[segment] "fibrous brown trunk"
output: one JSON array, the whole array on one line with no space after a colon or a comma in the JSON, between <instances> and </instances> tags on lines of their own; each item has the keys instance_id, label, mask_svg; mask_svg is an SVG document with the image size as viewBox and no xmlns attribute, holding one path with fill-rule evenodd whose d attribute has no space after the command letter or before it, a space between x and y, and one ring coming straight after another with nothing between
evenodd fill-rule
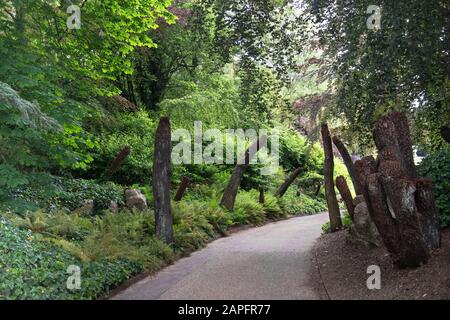
<instances>
[{"instance_id":1,"label":"fibrous brown trunk","mask_svg":"<svg viewBox=\"0 0 450 320\"><path fill-rule=\"evenodd\" d=\"M412 146L411 136L409 127L408 120L405 114L400 112L392 112L389 117L393 124L395 129L398 146L400 150L401 154L402 164L409 178L416 178L418 176L414 160L414 152Z\"/></svg>"},{"instance_id":2,"label":"fibrous brown trunk","mask_svg":"<svg viewBox=\"0 0 450 320\"><path fill-rule=\"evenodd\" d=\"M321 183L318 183L315 193L316 198L319 194L322 186Z\"/></svg>"},{"instance_id":3,"label":"fibrous brown trunk","mask_svg":"<svg viewBox=\"0 0 450 320\"><path fill-rule=\"evenodd\" d=\"M291 185L300 174L303 170L303 169L304 168L300 167L295 170L292 173L287 179L280 187L275 194L275 196L280 197L280 198L283 197Z\"/></svg>"},{"instance_id":4,"label":"fibrous brown trunk","mask_svg":"<svg viewBox=\"0 0 450 320\"><path fill-rule=\"evenodd\" d=\"M265 203L265 199L264 188L260 188L259 191L259 202L260 204L264 204Z\"/></svg>"},{"instance_id":5,"label":"fibrous brown trunk","mask_svg":"<svg viewBox=\"0 0 450 320\"><path fill-rule=\"evenodd\" d=\"M394 178L383 176L381 178L381 184L386 193L387 202L394 216L398 226L397 231L399 235L401 245L398 255L398 263L400 268L415 268L428 261L429 255L429 251L426 245L421 229L416 205L414 200L416 189L416 183L411 180Z\"/></svg>"},{"instance_id":6,"label":"fibrous brown trunk","mask_svg":"<svg viewBox=\"0 0 450 320\"><path fill-rule=\"evenodd\" d=\"M406 117L398 112L394 112L378 120L373 130L375 143L378 150L378 162L369 156L356 162L355 166L369 210L370 215L395 263L401 268L415 268L427 262L430 256L430 252L440 247L440 229L430 181L417 178L417 172L413 160L412 146Z\"/></svg>"},{"instance_id":7,"label":"fibrous brown trunk","mask_svg":"<svg viewBox=\"0 0 450 320\"><path fill-rule=\"evenodd\" d=\"M131 152L131 147L129 146L125 146L117 155L115 159L113 161L110 166L106 171L104 175L104 180L108 180L115 174L126 159L130 154Z\"/></svg>"},{"instance_id":8,"label":"fibrous brown trunk","mask_svg":"<svg viewBox=\"0 0 450 320\"><path fill-rule=\"evenodd\" d=\"M185 193L191 182L191 180L187 177L183 177L179 187L176 194L174 198L174 201L178 202L181 201Z\"/></svg>"},{"instance_id":9,"label":"fibrous brown trunk","mask_svg":"<svg viewBox=\"0 0 450 320\"><path fill-rule=\"evenodd\" d=\"M441 131L441 135L444 140L448 143L450 143L450 127L442 127L440 131Z\"/></svg>"},{"instance_id":10,"label":"fibrous brown trunk","mask_svg":"<svg viewBox=\"0 0 450 320\"><path fill-rule=\"evenodd\" d=\"M168 244L173 243L173 218L170 205L170 173L171 151L171 128L169 118L163 116L160 120L156 133L155 140L154 157L152 183L154 200L155 219L156 235Z\"/></svg>"},{"instance_id":11,"label":"fibrous brown trunk","mask_svg":"<svg viewBox=\"0 0 450 320\"><path fill-rule=\"evenodd\" d=\"M356 194L358 195L362 194L362 192L360 184L357 178L355 170L353 161L350 154L347 149L343 142L336 136L334 136L332 140L333 140L334 145L336 146L339 151L346 166L354 187Z\"/></svg>"},{"instance_id":12,"label":"fibrous brown trunk","mask_svg":"<svg viewBox=\"0 0 450 320\"><path fill-rule=\"evenodd\" d=\"M332 233L338 230L342 227L342 222L340 214L340 211L336 195L334 183L334 160L332 142L329 130L327 124L322 124L321 131L323 143L325 157L324 164L324 178L326 199L328 207L330 220L330 229Z\"/></svg>"},{"instance_id":13,"label":"fibrous brown trunk","mask_svg":"<svg viewBox=\"0 0 450 320\"><path fill-rule=\"evenodd\" d=\"M225 190L220 204L230 211L233 211L236 198L238 191L242 178L252 159L259 150L263 146L267 145L267 136L261 136L258 140L253 143L252 146L247 149L244 155L244 159L235 168L233 172L229 182Z\"/></svg>"},{"instance_id":14,"label":"fibrous brown trunk","mask_svg":"<svg viewBox=\"0 0 450 320\"><path fill-rule=\"evenodd\" d=\"M349 215L353 222L355 210L355 206L353 202L353 198L350 190L346 181L345 177L341 176L340 176L336 178L336 186L340 193L343 200L345 204Z\"/></svg>"},{"instance_id":15,"label":"fibrous brown trunk","mask_svg":"<svg viewBox=\"0 0 450 320\"><path fill-rule=\"evenodd\" d=\"M437 213L438 211L436 207L435 202L433 191L433 186L430 180L423 179L419 179L416 184L417 191L416 194L416 201L417 209L419 213L420 224L425 241L426 244L429 250L440 248L441 244L440 225L439 218Z\"/></svg>"}]
</instances>

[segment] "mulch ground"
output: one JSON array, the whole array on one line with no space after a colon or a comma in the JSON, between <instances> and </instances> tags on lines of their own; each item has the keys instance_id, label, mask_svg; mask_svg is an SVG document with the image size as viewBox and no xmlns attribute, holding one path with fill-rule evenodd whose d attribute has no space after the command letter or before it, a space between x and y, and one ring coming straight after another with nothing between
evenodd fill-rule
<instances>
[{"instance_id":1,"label":"mulch ground","mask_svg":"<svg viewBox=\"0 0 450 320\"><path fill-rule=\"evenodd\" d=\"M429 263L415 270L399 270L393 267L390 257L385 248L379 248L369 249L356 247L348 241L348 231L344 230L333 234L323 235L317 242L314 249L316 269L315 283L320 283L317 288L323 298L328 298L334 300L400 300L404 299L425 300L431 299L450 300L450 229L443 231L442 240L442 248L434 253ZM368 290L366 282L371 274L367 274L367 268L372 265L378 265L381 270L381 290Z\"/></svg>"}]
</instances>

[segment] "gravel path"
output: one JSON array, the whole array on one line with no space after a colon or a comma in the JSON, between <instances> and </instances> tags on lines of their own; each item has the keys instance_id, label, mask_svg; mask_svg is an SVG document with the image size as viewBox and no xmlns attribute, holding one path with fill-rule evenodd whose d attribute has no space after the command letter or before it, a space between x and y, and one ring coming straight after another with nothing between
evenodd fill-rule
<instances>
[{"instance_id":1,"label":"gravel path","mask_svg":"<svg viewBox=\"0 0 450 320\"><path fill-rule=\"evenodd\" d=\"M314 267L312 249L316 240L321 234L321 225L328 220L326 214L300 217L274 223L261 227L243 231L226 238L222 238L211 243L206 248L178 261L155 275L142 280L116 295L111 299L122 300L136 300L175 299L198 300L215 299L219 300L306 299L321 299L321 294L317 287L317 280Z\"/></svg>"}]
</instances>

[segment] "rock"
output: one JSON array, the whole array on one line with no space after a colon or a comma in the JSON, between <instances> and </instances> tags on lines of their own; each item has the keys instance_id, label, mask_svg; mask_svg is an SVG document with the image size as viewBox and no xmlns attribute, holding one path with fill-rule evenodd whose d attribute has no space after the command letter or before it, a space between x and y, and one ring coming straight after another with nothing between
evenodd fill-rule
<instances>
[{"instance_id":1,"label":"rock","mask_svg":"<svg viewBox=\"0 0 450 320\"><path fill-rule=\"evenodd\" d=\"M355 207L362 203L365 203L365 200L363 195L357 195L353 201L353 202L355 206Z\"/></svg>"},{"instance_id":2,"label":"rock","mask_svg":"<svg viewBox=\"0 0 450 320\"><path fill-rule=\"evenodd\" d=\"M110 213L117 214L119 211L119 207L116 201L111 201L109 206L108 209L112 212Z\"/></svg>"},{"instance_id":3,"label":"rock","mask_svg":"<svg viewBox=\"0 0 450 320\"><path fill-rule=\"evenodd\" d=\"M94 201L95 200L84 200L81 207L73 211L76 213L80 215L93 215L95 210Z\"/></svg>"},{"instance_id":4,"label":"rock","mask_svg":"<svg viewBox=\"0 0 450 320\"><path fill-rule=\"evenodd\" d=\"M355 203L358 203L355 209L354 219L352 227L350 229L350 234L354 239L356 243L365 243L370 246L371 245L378 246L378 247L382 245L381 239L377 229L370 216L369 211L365 202L360 202L361 199L359 195L355 201Z\"/></svg>"},{"instance_id":5,"label":"rock","mask_svg":"<svg viewBox=\"0 0 450 320\"><path fill-rule=\"evenodd\" d=\"M131 209L135 208L142 211L147 209L148 208L146 199L144 195L142 194L140 190L136 189L125 190L126 203L127 207Z\"/></svg>"}]
</instances>

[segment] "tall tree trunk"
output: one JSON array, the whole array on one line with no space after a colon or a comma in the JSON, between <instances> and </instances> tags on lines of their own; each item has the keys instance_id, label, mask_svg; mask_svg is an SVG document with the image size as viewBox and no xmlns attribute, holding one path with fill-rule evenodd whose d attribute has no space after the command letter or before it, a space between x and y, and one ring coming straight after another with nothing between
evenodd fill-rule
<instances>
[{"instance_id":1,"label":"tall tree trunk","mask_svg":"<svg viewBox=\"0 0 450 320\"><path fill-rule=\"evenodd\" d=\"M407 117L404 113L398 112L392 112L389 117L393 124L395 129L398 146L400 150L403 165L406 171L407 175L411 178L417 178L418 176L417 171L414 160L414 153L411 138L410 130Z\"/></svg>"},{"instance_id":2,"label":"tall tree trunk","mask_svg":"<svg viewBox=\"0 0 450 320\"><path fill-rule=\"evenodd\" d=\"M420 224L425 241L429 250L433 250L437 249L441 247L440 223L438 213L435 203L432 181L424 179L419 179L416 184L417 190L416 197L416 201L417 209L419 213Z\"/></svg>"},{"instance_id":3,"label":"tall tree trunk","mask_svg":"<svg viewBox=\"0 0 450 320\"><path fill-rule=\"evenodd\" d=\"M261 187L259 190L259 202L260 204L264 204L265 203L265 199L264 188Z\"/></svg>"},{"instance_id":4,"label":"tall tree trunk","mask_svg":"<svg viewBox=\"0 0 450 320\"><path fill-rule=\"evenodd\" d=\"M127 74L126 78L128 97L129 101L133 103L134 105L138 105L138 104L135 93L134 86L132 78L128 75Z\"/></svg>"},{"instance_id":5,"label":"tall tree trunk","mask_svg":"<svg viewBox=\"0 0 450 320\"><path fill-rule=\"evenodd\" d=\"M355 206L353 202L353 198L350 190L346 181L345 177L341 176L340 176L336 178L336 185L346 206L349 215L352 221L354 220Z\"/></svg>"},{"instance_id":6,"label":"tall tree trunk","mask_svg":"<svg viewBox=\"0 0 450 320\"><path fill-rule=\"evenodd\" d=\"M429 256L429 252L424 239L419 221L417 208L414 202L415 194L417 189L414 181L382 176L381 179L381 184L387 195L387 202L395 217L398 227L399 237L401 241L401 245L399 253L399 267L404 268L415 268L428 261Z\"/></svg>"},{"instance_id":7,"label":"tall tree trunk","mask_svg":"<svg viewBox=\"0 0 450 320\"><path fill-rule=\"evenodd\" d=\"M445 127L442 127L440 131L441 131L441 135L444 140L448 143L450 143L450 127L449 127L443 126Z\"/></svg>"},{"instance_id":8,"label":"tall tree trunk","mask_svg":"<svg viewBox=\"0 0 450 320\"><path fill-rule=\"evenodd\" d=\"M294 171L280 187L275 194L275 196L280 197L280 198L284 196L288 189L295 180L300 174L303 170L303 169L304 168L300 167L295 170Z\"/></svg>"},{"instance_id":9,"label":"tall tree trunk","mask_svg":"<svg viewBox=\"0 0 450 320\"><path fill-rule=\"evenodd\" d=\"M316 198L319 194L322 186L321 183L318 183L315 193Z\"/></svg>"},{"instance_id":10,"label":"tall tree trunk","mask_svg":"<svg viewBox=\"0 0 450 320\"><path fill-rule=\"evenodd\" d=\"M428 261L431 251L440 247L440 231L431 182L424 179L418 179L412 155L412 147L409 135L409 127L405 116L394 112L377 121L373 130L374 139L378 150L378 161L368 157L356 162L355 165L371 217L395 263L401 268L415 268Z\"/></svg>"},{"instance_id":11,"label":"tall tree trunk","mask_svg":"<svg viewBox=\"0 0 450 320\"><path fill-rule=\"evenodd\" d=\"M334 160L332 142L328 126L327 124L322 124L321 131L323 143L325 157L324 164L324 178L326 198L329 212L330 222L330 227L332 233L338 230L342 227L342 222L340 214L340 211L336 195L334 183Z\"/></svg>"},{"instance_id":12,"label":"tall tree trunk","mask_svg":"<svg viewBox=\"0 0 450 320\"><path fill-rule=\"evenodd\" d=\"M152 182L154 201L156 235L166 243L170 245L173 241L173 218L170 203L170 174L171 152L171 133L170 118L164 117L160 119L155 138L154 158Z\"/></svg>"},{"instance_id":13,"label":"tall tree trunk","mask_svg":"<svg viewBox=\"0 0 450 320\"><path fill-rule=\"evenodd\" d=\"M174 201L178 202L181 201L187 189L191 182L191 180L187 177L183 177L180 185L175 196Z\"/></svg>"},{"instance_id":14,"label":"tall tree trunk","mask_svg":"<svg viewBox=\"0 0 450 320\"><path fill-rule=\"evenodd\" d=\"M108 180L115 174L126 159L130 154L131 152L131 147L129 146L125 146L117 155L115 159L113 161L110 166L106 171L104 175L104 180Z\"/></svg>"},{"instance_id":15,"label":"tall tree trunk","mask_svg":"<svg viewBox=\"0 0 450 320\"><path fill-rule=\"evenodd\" d=\"M242 178L252 159L262 146L267 145L267 136L263 136L253 143L253 145L248 149L247 149L244 155L244 161L239 161L244 163L236 166L233 172L229 182L225 190L221 201L221 205L222 205L230 211L233 211L236 198L238 191Z\"/></svg>"},{"instance_id":16,"label":"tall tree trunk","mask_svg":"<svg viewBox=\"0 0 450 320\"><path fill-rule=\"evenodd\" d=\"M349 174L351 178L355 191L357 195L361 195L362 193L361 187L357 178L355 170L353 161L350 154L347 149L343 142L336 136L333 137L333 142L339 151L346 166Z\"/></svg>"}]
</instances>

